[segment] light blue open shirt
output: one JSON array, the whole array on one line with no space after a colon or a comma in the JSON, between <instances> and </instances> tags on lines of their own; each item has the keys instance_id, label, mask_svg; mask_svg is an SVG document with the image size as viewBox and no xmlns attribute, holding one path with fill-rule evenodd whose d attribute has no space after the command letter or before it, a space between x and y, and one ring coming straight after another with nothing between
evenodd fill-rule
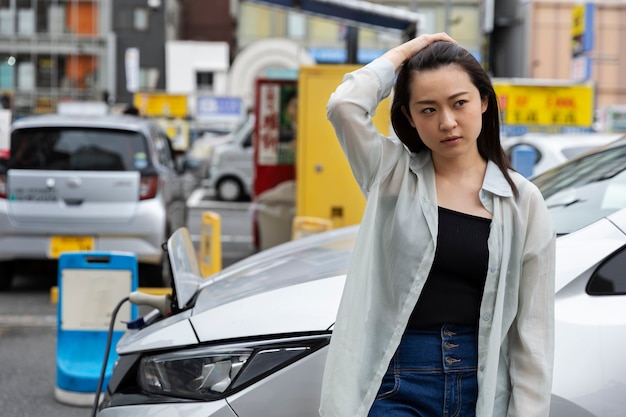
<instances>
[{"instance_id":1,"label":"light blue open shirt","mask_svg":"<svg viewBox=\"0 0 626 417\"><path fill-rule=\"evenodd\" d=\"M390 94L395 76L394 64L380 57L366 66L347 75L328 101L327 112L356 179L366 197L367 202L351 262L325 367L320 414L329 417L365 417L375 398L383 376L396 349L433 263L438 229L438 215L434 171L429 150L412 154L396 139L387 138L377 131L371 118L379 102ZM549 413L553 363L555 231L540 191L533 184L517 173L510 173L519 190L519 197L515 198L511 188L497 166L489 161L479 199L492 216L488 245L489 252L488 269L479 318L477 417L546 417Z\"/></svg>"}]
</instances>

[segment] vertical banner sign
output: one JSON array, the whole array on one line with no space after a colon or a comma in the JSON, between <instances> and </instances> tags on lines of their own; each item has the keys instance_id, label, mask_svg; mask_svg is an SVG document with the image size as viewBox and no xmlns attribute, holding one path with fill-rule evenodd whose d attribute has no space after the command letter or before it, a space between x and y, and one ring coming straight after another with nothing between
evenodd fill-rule
<instances>
[{"instance_id":1,"label":"vertical banner sign","mask_svg":"<svg viewBox=\"0 0 626 417\"><path fill-rule=\"evenodd\" d=\"M259 93L258 125L258 136L257 165L277 165L278 161L279 127L280 97L280 85L276 84L264 84L260 86Z\"/></svg>"},{"instance_id":2,"label":"vertical banner sign","mask_svg":"<svg viewBox=\"0 0 626 417\"><path fill-rule=\"evenodd\" d=\"M593 51L594 37L594 19L595 11L594 4L590 3L575 6L572 10L572 17L571 38L572 44L571 48L572 54L572 59L570 73L570 78L577 80L586 80L591 78L591 57L587 55Z\"/></svg>"},{"instance_id":3,"label":"vertical banner sign","mask_svg":"<svg viewBox=\"0 0 626 417\"><path fill-rule=\"evenodd\" d=\"M5 150L9 149L10 145L10 131L12 116L11 110L0 109L0 150Z\"/></svg>"},{"instance_id":4,"label":"vertical banner sign","mask_svg":"<svg viewBox=\"0 0 626 417\"><path fill-rule=\"evenodd\" d=\"M139 89L139 59L140 61L139 48L127 48L125 52L125 64L126 86L127 91L133 93L137 92Z\"/></svg>"}]
</instances>

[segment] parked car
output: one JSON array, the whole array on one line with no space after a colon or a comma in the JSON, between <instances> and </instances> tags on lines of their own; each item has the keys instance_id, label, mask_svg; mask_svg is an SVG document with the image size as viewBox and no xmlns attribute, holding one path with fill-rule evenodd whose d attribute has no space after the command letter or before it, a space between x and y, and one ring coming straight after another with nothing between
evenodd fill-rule
<instances>
[{"instance_id":1,"label":"parked car","mask_svg":"<svg viewBox=\"0 0 626 417\"><path fill-rule=\"evenodd\" d=\"M249 116L234 132L228 141L215 145L212 149L209 166L209 188L214 189L217 199L224 201L238 201L250 199L252 193L254 177L254 149L253 145L254 129L254 116Z\"/></svg>"},{"instance_id":2,"label":"parked car","mask_svg":"<svg viewBox=\"0 0 626 417\"><path fill-rule=\"evenodd\" d=\"M323 367L358 227L352 226L302 238L263 251L243 260L204 280L200 278L194 254L189 250L182 263L179 249L173 252L179 259L172 262L175 292L182 294L171 315L130 333L116 346L119 357L99 413L100 417L152 416L173 414L194 417L268 417L317 416ZM590 154L577 158L532 180L539 186L554 217L557 230L556 289L556 344L553 395L550 417L618 417L626 407L626 356L622 353L626 331L626 138Z\"/></svg>"},{"instance_id":3,"label":"parked car","mask_svg":"<svg viewBox=\"0 0 626 417\"><path fill-rule=\"evenodd\" d=\"M190 146L186 153L186 161L189 172L194 175L196 180L200 183L208 178L211 155L215 146L231 141L233 135L231 131L219 130L215 129L213 130L205 129L200 135L196 136L192 139L190 137Z\"/></svg>"},{"instance_id":4,"label":"parked car","mask_svg":"<svg viewBox=\"0 0 626 417\"><path fill-rule=\"evenodd\" d=\"M61 253L70 250L127 251L137 254L140 285L151 286L169 285L169 266L161 246L173 231L186 224L186 207L181 174L169 139L161 128L150 120L128 115L77 115L69 113L25 117L14 122L11 129L10 156L5 170L0 173L0 289L9 289L17 263L36 261L56 261Z\"/></svg>"},{"instance_id":5,"label":"parked car","mask_svg":"<svg viewBox=\"0 0 626 417\"><path fill-rule=\"evenodd\" d=\"M532 173L528 176L533 176L538 175L568 160L587 152L593 148L599 146L604 145L615 140L624 135L623 133L588 133L556 134L530 133L521 136L507 137L502 139L502 144L508 157L512 158L514 151L523 146L531 147L535 154L535 159Z\"/></svg>"}]
</instances>

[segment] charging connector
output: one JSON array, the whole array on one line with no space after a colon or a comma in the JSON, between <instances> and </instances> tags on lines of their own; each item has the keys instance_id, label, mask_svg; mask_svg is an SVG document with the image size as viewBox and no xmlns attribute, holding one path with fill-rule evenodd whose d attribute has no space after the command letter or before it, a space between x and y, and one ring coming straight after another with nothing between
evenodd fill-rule
<instances>
[{"instance_id":1,"label":"charging connector","mask_svg":"<svg viewBox=\"0 0 626 417\"><path fill-rule=\"evenodd\" d=\"M150 306L158 309L162 316L165 317L169 316L171 313L171 299L170 295L154 295L143 293L139 291L134 291L129 294L129 298L130 302L136 305Z\"/></svg>"}]
</instances>

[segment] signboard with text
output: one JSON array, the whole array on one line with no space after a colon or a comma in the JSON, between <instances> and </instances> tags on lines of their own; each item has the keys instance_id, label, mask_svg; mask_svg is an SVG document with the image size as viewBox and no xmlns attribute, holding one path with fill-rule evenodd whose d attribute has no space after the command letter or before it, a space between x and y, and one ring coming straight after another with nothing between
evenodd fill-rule
<instances>
[{"instance_id":1,"label":"signboard with text","mask_svg":"<svg viewBox=\"0 0 626 417\"><path fill-rule=\"evenodd\" d=\"M134 94L134 104L140 111L141 115L148 117L186 117L188 112L188 99L186 95L180 94L154 93L150 92L139 92Z\"/></svg>"},{"instance_id":2,"label":"signboard with text","mask_svg":"<svg viewBox=\"0 0 626 417\"><path fill-rule=\"evenodd\" d=\"M516 135L531 132L583 132L592 130L594 110L594 98L595 92L592 84L552 85L517 84L498 81L494 80L494 88L498 97L501 114L501 122L503 133L510 135Z\"/></svg>"},{"instance_id":3,"label":"signboard with text","mask_svg":"<svg viewBox=\"0 0 626 417\"><path fill-rule=\"evenodd\" d=\"M255 97L255 156L254 163L255 171L254 194L256 195L275 186L284 181L295 179L296 120L297 114L297 81L261 78L256 80Z\"/></svg>"},{"instance_id":4,"label":"signboard with text","mask_svg":"<svg viewBox=\"0 0 626 417\"><path fill-rule=\"evenodd\" d=\"M209 122L213 121L217 122L232 121L236 122L243 119L245 115L245 110L242 99L237 97L201 95L197 97L196 114L196 119Z\"/></svg>"}]
</instances>

